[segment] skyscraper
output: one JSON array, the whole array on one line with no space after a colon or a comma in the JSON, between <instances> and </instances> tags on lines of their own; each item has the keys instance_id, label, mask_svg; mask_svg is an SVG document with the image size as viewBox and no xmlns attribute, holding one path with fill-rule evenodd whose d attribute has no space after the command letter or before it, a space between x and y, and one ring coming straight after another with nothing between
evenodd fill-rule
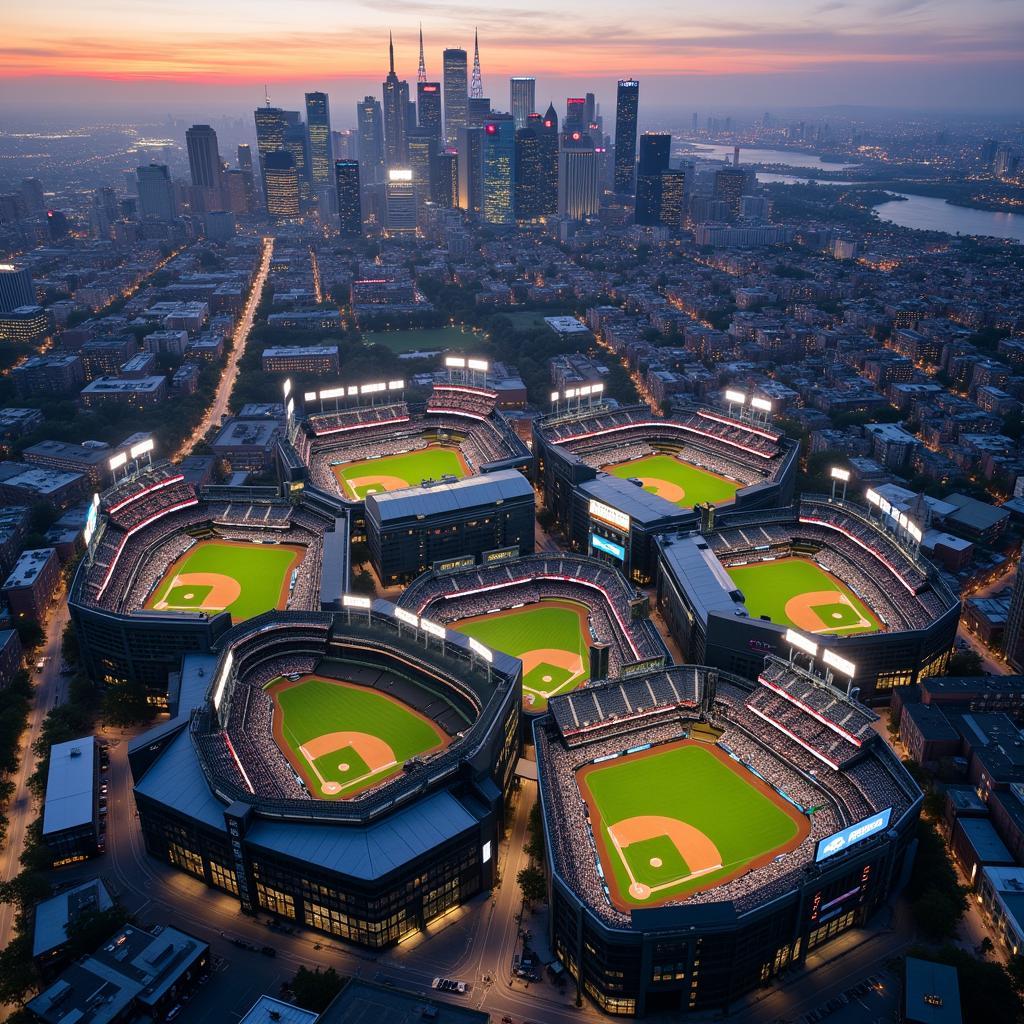
<instances>
[{"instance_id":1,"label":"skyscraper","mask_svg":"<svg viewBox=\"0 0 1024 1024\"><path fill-rule=\"evenodd\" d=\"M540 193L543 176L543 169L541 159L541 143L538 127L531 124L526 127L518 128L515 133L515 175L514 208L517 222L529 223L541 216L540 201ZM541 119L538 114L534 119L540 124Z\"/></svg>"},{"instance_id":2,"label":"skyscraper","mask_svg":"<svg viewBox=\"0 0 1024 1024\"><path fill-rule=\"evenodd\" d=\"M432 128L415 128L407 134L408 166L413 170L413 180L416 190L417 213L420 214L425 204L433 200L435 163L437 155L437 143Z\"/></svg>"},{"instance_id":3,"label":"skyscraper","mask_svg":"<svg viewBox=\"0 0 1024 1024\"><path fill-rule=\"evenodd\" d=\"M360 169L358 161L350 159L334 160L335 182L340 233L344 237L358 237L362 235L361 192L360 185Z\"/></svg>"},{"instance_id":4,"label":"skyscraper","mask_svg":"<svg viewBox=\"0 0 1024 1024\"><path fill-rule=\"evenodd\" d=\"M330 186L332 157L329 100L327 94L323 92L305 93L305 101L308 131L310 163L310 178L314 191L319 191Z\"/></svg>"},{"instance_id":5,"label":"skyscraper","mask_svg":"<svg viewBox=\"0 0 1024 1024\"><path fill-rule=\"evenodd\" d=\"M660 222L663 226L676 230L682 226L686 210L686 172L681 169L662 171L661 177L660 216Z\"/></svg>"},{"instance_id":6,"label":"skyscraper","mask_svg":"<svg viewBox=\"0 0 1024 1024\"><path fill-rule=\"evenodd\" d=\"M483 98L484 94L479 53L478 33L476 29L474 31L474 57L471 82L469 92L469 97L475 99Z\"/></svg>"},{"instance_id":7,"label":"skyscraper","mask_svg":"<svg viewBox=\"0 0 1024 1024\"><path fill-rule=\"evenodd\" d=\"M440 83L423 81L417 83L417 106L418 128L433 131L438 148L442 145L443 126Z\"/></svg>"},{"instance_id":8,"label":"skyscraper","mask_svg":"<svg viewBox=\"0 0 1024 1024\"><path fill-rule=\"evenodd\" d=\"M248 211L253 213L256 207L255 188L251 148L248 144L239 144L237 148L237 159L238 167L244 177Z\"/></svg>"},{"instance_id":9,"label":"skyscraper","mask_svg":"<svg viewBox=\"0 0 1024 1024\"><path fill-rule=\"evenodd\" d=\"M311 160L309 150L309 140L305 124L301 119L301 114L297 111L285 111L286 120L283 147L292 154L296 170L300 193L300 200L304 203L308 203L312 197L311 182Z\"/></svg>"},{"instance_id":10,"label":"skyscraper","mask_svg":"<svg viewBox=\"0 0 1024 1024\"><path fill-rule=\"evenodd\" d=\"M176 215L173 186L167 165L155 164L137 167L137 175L140 217L163 221L171 221Z\"/></svg>"},{"instance_id":11,"label":"skyscraper","mask_svg":"<svg viewBox=\"0 0 1024 1024\"><path fill-rule=\"evenodd\" d=\"M492 113L490 99L486 97L469 97L467 103L467 125L473 127L481 127L490 120Z\"/></svg>"},{"instance_id":12,"label":"skyscraper","mask_svg":"<svg viewBox=\"0 0 1024 1024\"><path fill-rule=\"evenodd\" d=\"M714 197L726 203L732 217L739 217L742 197L746 189L747 179L747 172L743 169L726 167L717 171L714 177Z\"/></svg>"},{"instance_id":13,"label":"skyscraper","mask_svg":"<svg viewBox=\"0 0 1024 1024\"><path fill-rule=\"evenodd\" d=\"M510 109L514 119L516 130L526 128L528 116L535 111L535 98L536 80L531 77L512 77L510 81Z\"/></svg>"},{"instance_id":14,"label":"skyscraper","mask_svg":"<svg viewBox=\"0 0 1024 1024\"><path fill-rule=\"evenodd\" d=\"M645 133L639 139L639 162L636 185L635 222L640 225L653 226L661 223L661 196L662 174L669 169L671 138L669 134Z\"/></svg>"},{"instance_id":15,"label":"skyscraper","mask_svg":"<svg viewBox=\"0 0 1024 1024\"><path fill-rule=\"evenodd\" d=\"M639 82L635 80L619 80L617 89L614 171L614 187L617 194L624 195L633 195L636 158L638 103Z\"/></svg>"},{"instance_id":16,"label":"skyscraper","mask_svg":"<svg viewBox=\"0 0 1024 1024\"><path fill-rule=\"evenodd\" d=\"M1024 570L1019 565L1008 613L1003 644L1006 659L1017 672L1024 672Z\"/></svg>"},{"instance_id":17,"label":"skyscraper","mask_svg":"<svg viewBox=\"0 0 1024 1024\"><path fill-rule=\"evenodd\" d=\"M563 126L564 132L584 131L586 127L586 101L584 97L568 97L566 101L566 116Z\"/></svg>"},{"instance_id":18,"label":"skyscraper","mask_svg":"<svg viewBox=\"0 0 1024 1024\"><path fill-rule=\"evenodd\" d=\"M585 133L575 131L563 134L559 158L558 201L558 216L568 220L581 220L597 214L599 206L597 160L592 139Z\"/></svg>"},{"instance_id":19,"label":"skyscraper","mask_svg":"<svg viewBox=\"0 0 1024 1024\"><path fill-rule=\"evenodd\" d=\"M192 183L195 187L208 191L219 190L221 186L221 177L222 169L216 132L210 125L198 124L186 130L186 143Z\"/></svg>"},{"instance_id":20,"label":"skyscraper","mask_svg":"<svg viewBox=\"0 0 1024 1024\"><path fill-rule=\"evenodd\" d=\"M284 137L287 124L284 110L270 106L268 100L267 105L256 109L254 113L260 174L264 189L264 194L266 198L266 158L270 153L280 151L284 146Z\"/></svg>"},{"instance_id":21,"label":"skyscraper","mask_svg":"<svg viewBox=\"0 0 1024 1024\"><path fill-rule=\"evenodd\" d=\"M409 97L408 82L399 79L395 71L393 41L389 33L389 72L383 84L383 114L385 149L385 161L388 167L397 166L404 163L406 158L406 132L408 124L408 113Z\"/></svg>"},{"instance_id":22,"label":"skyscraper","mask_svg":"<svg viewBox=\"0 0 1024 1024\"><path fill-rule=\"evenodd\" d=\"M298 173L292 152L286 149L281 149L267 154L264 163L264 186L266 197L267 212L271 217L286 218L298 217L300 213L300 193Z\"/></svg>"},{"instance_id":23,"label":"skyscraper","mask_svg":"<svg viewBox=\"0 0 1024 1024\"><path fill-rule=\"evenodd\" d=\"M414 233L417 223L416 192L412 168L389 168L386 186L386 226L389 232Z\"/></svg>"},{"instance_id":24,"label":"skyscraper","mask_svg":"<svg viewBox=\"0 0 1024 1024\"><path fill-rule=\"evenodd\" d=\"M468 96L467 81L467 52L460 48L450 48L443 51L443 88L445 141L448 146L458 145L459 131L467 125Z\"/></svg>"},{"instance_id":25,"label":"skyscraper","mask_svg":"<svg viewBox=\"0 0 1024 1024\"><path fill-rule=\"evenodd\" d=\"M369 184L380 183L384 181L384 155L383 118L380 102L371 96L366 96L357 106L358 155L362 181Z\"/></svg>"},{"instance_id":26,"label":"skyscraper","mask_svg":"<svg viewBox=\"0 0 1024 1024\"><path fill-rule=\"evenodd\" d=\"M556 215L558 208L559 153L560 141L558 117L552 103L548 108L538 128L540 142L541 182L538 197L541 216Z\"/></svg>"},{"instance_id":27,"label":"skyscraper","mask_svg":"<svg viewBox=\"0 0 1024 1024\"><path fill-rule=\"evenodd\" d=\"M459 156L453 149L439 154L435 162L434 180L435 184L434 195L434 201L441 208L450 209L459 208Z\"/></svg>"},{"instance_id":28,"label":"skyscraper","mask_svg":"<svg viewBox=\"0 0 1024 1024\"><path fill-rule=\"evenodd\" d=\"M8 312L21 306L30 305L35 305L36 299L30 271L26 268L21 268L9 263L2 263L0 267L0 312Z\"/></svg>"},{"instance_id":29,"label":"skyscraper","mask_svg":"<svg viewBox=\"0 0 1024 1024\"><path fill-rule=\"evenodd\" d=\"M422 23L420 23L419 30L419 59L417 75L417 84L427 82L427 76L422 28Z\"/></svg>"},{"instance_id":30,"label":"skyscraper","mask_svg":"<svg viewBox=\"0 0 1024 1024\"><path fill-rule=\"evenodd\" d=\"M483 153L483 181L482 213L485 221L494 224L511 224L515 223L514 206L514 187L515 126L511 114L495 115L484 126Z\"/></svg>"},{"instance_id":31,"label":"skyscraper","mask_svg":"<svg viewBox=\"0 0 1024 1024\"><path fill-rule=\"evenodd\" d=\"M458 142L459 207L468 212L479 214L482 210L483 141L484 131L482 127L465 127L460 129Z\"/></svg>"}]
</instances>

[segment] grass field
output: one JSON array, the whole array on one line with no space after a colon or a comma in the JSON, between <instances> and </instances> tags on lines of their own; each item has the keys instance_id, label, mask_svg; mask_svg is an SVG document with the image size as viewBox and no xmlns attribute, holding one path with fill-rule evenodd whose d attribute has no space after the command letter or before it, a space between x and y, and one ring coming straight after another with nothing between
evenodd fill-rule
<instances>
[{"instance_id":1,"label":"grass field","mask_svg":"<svg viewBox=\"0 0 1024 1024\"><path fill-rule=\"evenodd\" d=\"M719 504L732 501L740 485L733 481L681 461L671 455L657 454L648 457L605 467L606 471L622 479L636 478L642 481L644 490L658 495L681 507L690 508L699 503L708 502Z\"/></svg>"},{"instance_id":2,"label":"grass field","mask_svg":"<svg viewBox=\"0 0 1024 1024\"><path fill-rule=\"evenodd\" d=\"M639 906L650 907L684 894L712 887L798 845L809 829L807 821L795 809L716 747L700 742L685 741L666 748L626 756L580 770L578 782L587 802L600 857L616 903L623 909Z\"/></svg>"},{"instance_id":3,"label":"grass field","mask_svg":"<svg viewBox=\"0 0 1024 1024\"><path fill-rule=\"evenodd\" d=\"M786 558L778 560L728 568L727 572L744 595L747 609L752 617L770 616L771 621L818 634L843 636L880 631L882 627L876 616L847 585L808 559Z\"/></svg>"},{"instance_id":4,"label":"grass field","mask_svg":"<svg viewBox=\"0 0 1024 1024\"><path fill-rule=\"evenodd\" d=\"M447 327L385 331L371 331L363 334L364 341L369 344L380 344L399 354L408 352L419 351L453 350L458 351L473 350L479 347L485 339L484 335L473 331L469 328L455 325Z\"/></svg>"},{"instance_id":5,"label":"grass field","mask_svg":"<svg viewBox=\"0 0 1024 1024\"><path fill-rule=\"evenodd\" d=\"M532 710L542 710L550 697L577 688L589 679L589 650L590 638L585 607L575 602L543 599L538 602L519 608L464 620L455 626L458 631L470 636L489 646L521 659L523 663L524 705Z\"/></svg>"},{"instance_id":6,"label":"grass field","mask_svg":"<svg viewBox=\"0 0 1024 1024\"><path fill-rule=\"evenodd\" d=\"M420 484L423 480L432 479L439 480L444 474L462 478L468 475L468 469L461 455L456 449L431 446L428 448L392 456L334 465L332 469L342 491L347 498L363 499L368 494L402 489Z\"/></svg>"},{"instance_id":7,"label":"grass field","mask_svg":"<svg viewBox=\"0 0 1024 1024\"><path fill-rule=\"evenodd\" d=\"M332 799L349 797L398 773L406 760L444 746L449 740L436 725L396 700L374 690L342 682L307 676L295 682L278 679L266 686L274 701L274 738L303 779L313 795Z\"/></svg>"},{"instance_id":8,"label":"grass field","mask_svg":"<svg viewBox=\"0 0 1024 1024\"><path fill-rule=\"evenodd\" d=\"M510 320L515 330L524 331L547 327L544 321L544 317L551 317L572 315L572 311L565 309L558 309L554 310L532 311L522 311L510 312L502 309L498 314Z\"/></svg>"},{"instance_id":9,"label":"grass field","mask_svg":"<svg viewBox=\"0 0 1024 1024\"><path fill-rule=\"evenodd\" d=\"M291 571L299 565L304 555L304 548L292 545L267 545L228 541L200 541L171 567L146 603L147 608L159 610L217 612L227 609L236 623L273 609L286 607Z\"/></svg>"}]
</instances>

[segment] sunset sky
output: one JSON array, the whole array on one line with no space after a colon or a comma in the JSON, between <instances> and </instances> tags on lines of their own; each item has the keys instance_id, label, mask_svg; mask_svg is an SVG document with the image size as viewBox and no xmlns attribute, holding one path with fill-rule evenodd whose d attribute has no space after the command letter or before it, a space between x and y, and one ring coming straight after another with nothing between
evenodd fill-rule
<instances>
[{"instance_id":1,"label":"sunset sky","mask_svg":"<svg viewBox=\"0 0 1024 1024\"><path fill-rule=\"evenodd\" d=\"M819 2L732 0L631 0L559 0L547 6L528 0L488 4L411 0L393 5L369 0L150 0L142 4L56 0L33 4L15 0L6 6L0 49L0 107L10 110L124 110L151 103L175 110L206 102L225 112L255 106L267 81L276 100L288 106L304 89L328 88L336 106L378 88L386 68L387 30L394 28L399 74L415 81L417 22L424 22L429 73L440 79L440 51L447 45L471 46L473 25L479 26L485 86L496 107L507 106L507 77L531 73L539 78L538 96L558 98L587 83L608 105L616 77L631 75L642 79L642 101L649 109L848 104L981 110L1019 108L1024 89L1024 10L1017 0L826 0Z\"/></svg>"}]
</instances>

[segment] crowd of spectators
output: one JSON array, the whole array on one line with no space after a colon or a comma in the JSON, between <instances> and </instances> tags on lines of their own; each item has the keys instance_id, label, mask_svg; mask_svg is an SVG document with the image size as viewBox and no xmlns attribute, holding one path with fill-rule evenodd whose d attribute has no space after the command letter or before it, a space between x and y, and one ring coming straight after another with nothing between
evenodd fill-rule
<instances>
[{"instance_id":1,"label":"crowd of spectators","mask_svg":"<svg viewBox=\"0 0 1024 1024\"><path fill-rule=\"evenodd\" d=\"M427 403L427 413L450 413L456 415L465 415L477 419L486 419L494 410L498 394L490 390L461 385L435 384Z\"/></svg>"},{"instance_id":2,"label":"crowd of spectators","mask_svg":"<svg viewBox=\"0 0 1024 1024\"><path fill-rule=\"evenodd\" d=\"M306 422L312 434L317 437L353 431L359 431L381 425L406 422L411 418L408 407L404 401L390 404L349 407L325 413L314 413L307 415Z\"/></svg>"}]
</instances>

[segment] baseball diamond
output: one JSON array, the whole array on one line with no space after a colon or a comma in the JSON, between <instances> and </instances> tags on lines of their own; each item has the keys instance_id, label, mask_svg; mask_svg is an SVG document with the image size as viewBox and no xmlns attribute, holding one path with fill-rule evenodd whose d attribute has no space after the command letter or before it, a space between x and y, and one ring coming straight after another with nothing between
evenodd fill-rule
<instances>
[{"instance_id":1,"label":"baseball diamond","mask_svg":"<svg viewBox=\"0 0 1024 1024\"><path fill-rule=\"evenodd\" d=\"M462 479L472 472L463 455L458 449L437 445L431 445L425 448L401 454L334 464L331 468L344 496L361 500L369 494L398 490L418 485L425 480L440 480L444 475Z\"/></svg>"},{"instance_id":2,"label":"baseball diamond","mask_svg":"<svg viewBox=\"0 0 1024 1024\"><path fill-rule=\"evenodd\" d=\"M272 609L281 609L287 607L291 572L301 564L306 549L298 545L249 543L236 541L200 541L171 565L147 601L145 607L156 611L197 611L213 613L227 610L236 624Z\"/></svg>"},{"instance_id":3,"label":"baseball diamond","mask_svg":"<svg viewBox=\"0 0 1024 1024\"><path fill-rule=\"evenodd\" d=\"M622 479L639 479L644 490L655 494L683 508L690 508L700 503L724 504L733 500L736 492L742 485L725 477L687 463L684 457L663 453L602 467L604 471Z\"/></svg>"},{"instance_id":4,"label":"baseball diamond","mask_svg":"<svg viewBox=\"0 0 1024 1024\"><path fill-rule=\"evenodd\" d=\"M388 695L348 682L305 676L297 680L272 680L265 689L274 701L273 737L312 795L332 799L349 798L394 776L410 758L445 748L450 740L436 725L420 713Z\"/></svg>"},{"instance_id":5,"label":"baseball diamond","mask_svg":"<svg viewBox=\"0 0 1024 1024\"><path fill-rule=\"evenodd\" d=\"M545 708L550 697L577 688L589 680L589 646L591 639L586 606L573 601L547 598L522 607L470 618L454 624L457 630L499 650L520 658L523 664L524 705L535 711Z\"/></svg>"},{"instance_id":6,"label":"baseball diamond","mask_svg":"<svg viewBox=\"0 0 1024 1024\"><path fill-rule=\"evenodd\" d=\"M792 557L726 568L728 574L744 595L746 606L752 617L769 616L771 621L817 634L843 636L879 632L883 626L877 615L842 581L809 559Z\"/></svg>"},{"instance_id":7,"label":"baseball diamond","mask_svg":"<svg viewBox=\"0 0 1024 1024\"><path fill-rule=\"evenodd\" d=\"M581 768L577 774L578 785L589 810L591 826L614 904L625 912L636 906L652 907L720 884L798 847L810 830L809 820L784 798L717 747L704 742L685 740Z\"/></svg>"}]
</instances>

